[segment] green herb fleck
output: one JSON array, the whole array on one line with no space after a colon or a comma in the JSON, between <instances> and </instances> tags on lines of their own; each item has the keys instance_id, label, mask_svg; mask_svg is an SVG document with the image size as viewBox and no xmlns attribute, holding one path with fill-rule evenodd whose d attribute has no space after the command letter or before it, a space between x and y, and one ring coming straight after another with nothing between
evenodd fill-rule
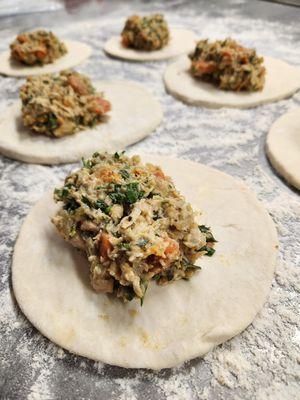
<instances>
[{"instance_id":1,"label":"green herb fleck","mask_svg":"<svg viewBox=\"0 0 300 400\"><path fill-rule=\"evenodd\" d=\"M141 286L143 287L144 291L143 290L143 295L140 299L140 305L143 306L145 296L148 286L148 282L143 279L141 279Z\"/></svg>"},{"instance_id":2,"label":"green herb fleck","mask_svg":"<svg viewBox=\"0 0 300 400\"><path fill-rule=\"evenodd\" d=\"M110 213L111 207L112 206L108 206L103 200L99 199L94 203L94 208L96 209L100 209L103 213L108 214Z\"/></svg>"},{"instance_id":3,"label":"green herb fleck","mask_svg":"<svg viewBox=\"0 0 300 400\"><path fill-rule=\"evenodd\" d=\"M120 242L122 243L118 243L118 247L123 250L129 251L131 248L130 244L125 242Z\"/></svg>"},{"instance_id":4,"label":"green herb fleck","mask_svg":"<svg viewBox=\"0 0 300 400\"><path fill-rule=\"evenodd\" d=\"M193 264L187 261L188 260L183 260L183 264L184 270L201 270L201 267Z\"/></svg>"},{"instance_id":5,"label":"green herb fleck","mask_svg":"<svg viewBox=\"0 0 300 400\"><path fill-rule=\"evenodd\" d=\"M76 234L77 233L76 224L73 224L71 227L69 234L69 237L73 238Z\"/></svg>"},{"instance_id":6,"label":"green herb fleck","mask_svg":"<svg viewBox=\"0 0 300 400\"><path fill-rule=\"evenodd\" d=\"M89 207L92 208L92 204L90 200L85 196L82 196L81 201Z\"/></svg>"},{"instance_id":7,"label":"green herb fleck","mask_svg":"<svg viewBox=\"0 0 300 400\"><path fill-rule=\"evenodd\" d=\"M124 151L123 150L120 154L117 152L115 152L114 157L115 159L119 160L121 156L126 152Z\"/></svg>"},{"instance_id":8,"label":"green herb fleck","mask_svg":"<svg viewBox=\"0 0 300 400\"><path fill-rule=\"evenodd\" d=\"M130 175L128 171L124 169L122 170L119 171L119 172L123 179L126 180L130 178Z\"/></svg>"},{"instance_id":9,"label":"green herb fleck","mask_svg":"<svg viewBox=\"0 0 300 400\"><path fill-rule=\"evenodd\" d=\"M200 231L206 235L206 241L209 242L217 242L217 241L214 237L209 227L207 227L204 225L199 225L198 227Z\"/></svg>"},{"instance_id":10,"label":"green herb fleck","mask_svg":"<svg viewBox=\"0 0 300 400\"><path fill-rule=\"evenodd\" d=\"M58 189L56 188L54 192L57 197L62 200L63 199L67 197L69 193L68 188L67 190L64 186L62 189Z\"/></svg>"},{"instance_id":11,"label":"green herb fleck","mask_svg":"<svg viewBox=\"0 0 300 400\"><path fill-rule=\"evenodd\" d=\"M86 159L82 158L82 163L84 167L84 168L91 169L93 165L93 163L90 159L84 160Z\"/></svg>"},{"instance_id":12,"label":"green herb fleck","mask_svg":"<svg viewBox=\"0 0 300 400\"><path fill-rule=\"evenodd\" d=\"M70 213L74 211L75 210L81 206L76 202L76 200L72 198L67 200L69 201L65 204L64 209L68 211Z\"/></svg>"},{"instance_id":13,"label":"green herb fleck","mask_svg":"<svg viewBox=\"0 0 300 400\"><path fill-rule=\"evenodd\" d=\"M205 251L206 253L205 255L210 257L215 253L215 249L211 247L207 246L203 246L199 251Z\"/></svg>"}]
</instances>

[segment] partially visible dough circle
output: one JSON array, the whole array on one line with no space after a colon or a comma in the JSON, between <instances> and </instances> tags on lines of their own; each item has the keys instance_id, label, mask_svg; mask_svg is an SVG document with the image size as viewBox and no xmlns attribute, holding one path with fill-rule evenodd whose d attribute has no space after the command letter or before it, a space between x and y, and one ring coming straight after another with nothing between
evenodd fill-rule
<instances>
[{"instance_id":1,"label":"partially visible dough circle","mask_svg":"<svg viewBox=\"0 0 300 400\"><path fill-rule=\"evenodd\" d=\"M277 101L290 96L300 88L300 68L292 66L280 60L269 57L264 57L266 70L266 80L264 89L260 92L251 92L253 93L227 91L221 90L212 84L194 78L189 72L190 62L187 58L181 59L167 67L164 74L164 81L167 91L175 97L184 102L192 105L213 108L227 107L234 108L248 108L257 106L263 104Z\"/></svg>"},{"instance_id":2,"label":"partially visible dough circle","mask_svg":"<svg viewBox=\"0 0 300 400\"><path fill-rule=\"evenodd\" d=\"M33 134L23 127L21 121L21 106L19 102L12 105L4 114L0 122L0 153L12 158L26 162L44 164L55 164L73 162L89 156L96 151L114 151L119 150L142 139L150 134L160 123L162 119L162 109L160 103L143 87L133 82L127 81L101 81L94 83L97 90L104 92L105 98L111 102L112 108L107 122L103 122L91 129L87 129L62 138L50 138L44 135Z\"/></svg>"},{"instance_id":3,"label":"partially visible dough circle","mask_svg":"<svg viewBox=\"0 0 300 400\"><path fill-rule=\"evenodd\" d=\"M269 159L275 170L289 182L293 186L300 190L300 108L298 108L281 116L272 126L267 136L266 145L266 151Z\"/></svg>"},{"instance_id":4,"label":"partially visible dough circle","mask_svg":"<svg viewBox=\"0 0 300 400\"><path fill-rule=\"evenodd\" d=\"M161 165L164 171L173 178L176 185L196 209L202 210L201 223L211 226L213 232L218 241L214 257L202 257L199 263L203 269L189 281L179 281L162 288L151 281L142 309L136 300L126 304L93 291L89 283L87 263L82 255L59 237L49 220L57 209L50 195L46 195L33 207L22 226L14 251L12 270L13 291L23 312L36 328L52 341L74 353L107 363L129 368L145 368L158 369L172 367L190 359L203 355L217 345L238 334L250 324L265 302L273 275L278 243L274 224L263 206L244 185L230 176L219 171L191 161L158 157L143 157L143 160Z\"/></svg>"},{"instance_id":5,"label":"partially visible dough circle","mask_svg":"<svg viewBox=\"0 0 300 400\"><path fill-rule=\"evenodd\" d=\"M123 59L127 60L136 61L154 61L167 59L191 52L194 48L196 43L196 36L194 32L188 30L182 29L172 29L171 32L171 38L169 44L163 48L159 50L153 51L142 51L129 48L122 47L120 36L110 38L105 44L104 48L105 52L112 56Z\"/></svg>"},{"instance_id":6,"label":"partially visible dough circle","mask_svg":"<svg viewBox=\"0 0 300 400\"><path fill-rule=\"evenodd\" d=\"M10 56L10 50L4 52L0 54L0 74L15 77L24 77L43 74L50 73L55 73L65 69L72 68L81 63L85 60L90 56L92 52L92 48L88 45L82 42L67 40L62 41L65 43L68 51L65 55L51 63L43 66L32 66L32 67L16 63L16 62L11 63Z\"/></svg>"}]
</instances>

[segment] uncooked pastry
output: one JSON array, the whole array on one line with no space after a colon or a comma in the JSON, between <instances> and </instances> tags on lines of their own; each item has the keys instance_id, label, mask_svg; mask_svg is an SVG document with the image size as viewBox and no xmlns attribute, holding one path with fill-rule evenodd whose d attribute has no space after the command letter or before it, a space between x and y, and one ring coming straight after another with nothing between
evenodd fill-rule
<instances>
[{"instance_id":1,"label":"uncooked pastry","mask_svg":"<svg viewBox=\"0 0 300 400\"><path fill-rule=\"evenodd\" d=\"M49 73L53 73L58 72L62 70L74 67L78 65L88 58L91 54L92 50L90 46L86 44L81 42L68 40L63 40L67 48L68 52L64 55L52 63L41 66L29 66L18 63L10 58L10 49L0 54L0 74L15 77L24 77Z\"/></svg>"},{"instance_id":2,"label":"uncooked pastry","mask_svg":"<svg viewBox=\"0 0 300 400\"><path fill-rule=\"evenodd\" d=\"M52 164L75 162L83 157L87 157L97 150L104 151L114 151L119 150L142 139L151 133L160 123L162 119L162 111L160 103L143 87L130 81L101 81L95 83L96 89L104 93L105 98L111 102L112 109L106 122L103 122L91 129L83 130L72 135L61 138L54 138L32 133L22 125L21 116L21 106L19 102L12 105L3 115L0 125L0 153L12 158L31 163Z\"/></svg>"},{"instance_id":3,"label":"uncooked pastry","mask_svg":"<svg viewBox=\"0 0 300 400\"><path fill-rule=\"evenodd\" d=\"M181 59L167 67L164 76L164 81L167 91L175 97L186 103L197 106L203 106L211 108L229 107L232 108L248 108L276 101L290 96L300 88L300 68L292 66L280 60L269 57L264 57L266 70L266 82L263 90L259 92L237 92L221 90L212 84L194 78L189 71L190 66L190 62L187 58Z\"/></svg>"},{"instance_id":4,"label":"uncooked pastry","mask_svg":"<svg viewBox=\"0 0 300 400\"><path fill-rule=\"evenodd\" d=\"M268 134L266 142L266 150L268 158L276 171L282 176L292 185L299 189L300 189L300 108L296 109L283 115L273 124Z\"/></svg>"},{"instance_id":5,"label":"uncooked pastry","mask_svg":"<svg viewBox=\"0 0 300 400\"><path fill-rule=\"evenodd\" d=\"M23 312L37 329L52 341L74 353L111 364L129 368L145 368L158 369L172 367L192 358L203 355L214 347L239 333L251 323L265 302L273 275L276 256L277 237L274 225L266 210L243 184L228 175L216 170L194 162L177 159L154 157L143 157L143 161L149 161L161 165L165 172L172 176L176 185L196 209L202 210L201 223L209 225L218 241L214 257L201 257L202 270L189 281L182 280L163 287L150 282L143 306L137 300L124 304L117 299L93 292L89 282L88 265L85 258L57 234L49 219L58 209L49 194L42 198L31 210L22 227L14 251L12 270L12 279L15 296Z\"/></svg>"},{"instance_id":6,"label":"uncooked pastry","mask_svg":"<svg viewBox=\"0 0 300 400\"><path fill-rule=\"evenodd\" d=\"M113 37L106 42L104 48L105 52L113 56L118 58L125 59L133 61L154 61L167 59L191 52L194 49L196 41L196 36L194 32L188 30L182 29L173 29L170 34L171 38L169 44L163 48L159 50L153 51L143 51L124 47L121 43L121 36Z\"/></svg>"}]
</instances>

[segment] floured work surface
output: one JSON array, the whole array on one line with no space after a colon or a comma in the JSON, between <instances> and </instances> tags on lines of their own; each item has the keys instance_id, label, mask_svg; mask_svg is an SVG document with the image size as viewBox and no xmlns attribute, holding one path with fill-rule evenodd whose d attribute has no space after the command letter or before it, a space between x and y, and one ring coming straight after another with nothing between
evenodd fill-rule
<instances>
[{"instance_id":1,"label":"floured work surface","mask_svg":"<svg viewBox=\"0 0 300 400\"><path fill-rule=\"evenodd\" d=\"M154 135L132 147L131 153L159 153L194 160L222 170L244 180L266 206L276 222L280 241L280 258L268 302L260 314L245 332L205 356L176 369L157 372L130 370L99 364L61 351L36 331L19 310L11 296L10 279L10 268L12 249L23 219L33 204L39 199L43 192L57 184L75 165L49 167L25 164L0 157L1 246L1 304L0 344L1 374L0 390L2 398L35 399L79 398L88 399L110 399L220 399L296 399L299 391L296 360L298 354L296 329L299 318L297 308L299 288L296 266L299 262L299 194L288 187L271 169L264 154L265 137L271 125L279 116L300 104L300 93L287 100L249 110L210 110L187 106L165 94L161 76L168 62L139 64L109 59L102 54L102 45L122 24L126 16L137 12L130 3L119 7L114 1L114 14L105 16L104 20L66 24L54 30L59 36L90 43L96 51L80 71L89 74L93 80L113 78L135 80L147 86L162 103L165 113L163 122ZM180 7L180 16L175 17L178 9L165 9L169 24L194 29L199 35L213 39L232 36L249 46L256 46L259 54L266 54L296 65L300 58L296 20L300 10L257 1L252 5L234 2L218 3L218 16L216 16L216 3L189 2L185 7ZM0 80L0 111L5 110L9 101L17 97L18 81L10 78ZM290 16L286 22L249 19L246 14L261 17L264 10ZM1 33L1 51L5 50L14 32L7 30ZM154 6L140 5L138 11L151 12Z\"/></svg>"}]
</instances>

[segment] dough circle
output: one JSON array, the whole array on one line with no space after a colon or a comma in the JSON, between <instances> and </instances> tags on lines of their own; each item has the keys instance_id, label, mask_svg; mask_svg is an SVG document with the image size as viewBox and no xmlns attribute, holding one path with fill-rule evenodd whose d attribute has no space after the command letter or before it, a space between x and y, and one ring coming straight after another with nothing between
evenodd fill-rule
<instances>
[{"instance_id":1,"label":"dough circle","mask_svg":"<svg viewBox=\"0 0 300 400\"><path fill-rule=\"evenodd\" d=\"M189 72L190 62L187 58L181 59L167 67L164 74L164 81L166 89L170 94L188 104L213 108L227 107L234 108L248 108L276 101L290 96L300 88L300 68L292 66L280 60L269 57L264 57L265 61L264 64L266 68L266 80L264 88L261 92L251 92L253 93L227 91L221 90L212 84L194 78Z\"/></svg>"},{"instance_id":2,"label":"dough circle","mask_svg":"<svg viewBox=\"0 0 300 400\"><path fill-rule=\"evenodd\" d=\"M266 153L274 169L292 185L300 190L300 108L298 108L281 116L272 126L267 136L266 145Z\"/></svg>"},{"instance_id":3,"label":"dough circle","mask_svg":"<svg viewBox=\"0 0 300 400\"><path fill-rule=\"evenodd\" d=\"M74 353L107 363L129 368L161 369L175 366L185 361L205 354L215 346L237 335L251 323L265 302L271 283L277 251L277 237L274 225L266 210L243 184L226 174L198 163L184 160L158 157L144 157L143 160L159 164L173 179L178 188L197 209L203 210L201 223L209 225L218 241L215 255L211 257L201 257L200 262L202 270L189 281L182 280L162 288L151 281L142 308L137 300L125 304L101 294L96 294L90 287L87 264L83 256L59 237L49 220L58 208L49 194L44 197L33 207L22 226L14 251L12 269L12 280L14 293L23 312L36 328L53 342Z\"/></svg>"},{"instance_id":4,"label":"dough circle","mask_svg":"<svg viewBox=\"0 0 300 400\"><path fill-rule=\"evenodd\" d=\"M159 50L153 51L145 51L137 50L129 48L122 47L120 36L110 38L105 44L104 48L105 52L112 56L123 59L134 61L154 61L167 59L191 52L194 49L197 37L194 32L188 30L182 29L172 29L171 32L171 38L169 44L163 48Z\"/></svg>"},{"instance_id":5,"label":"dough circle","mask_svg":"<svg viewBox=\"0 0 300 400\"><path fill-rule=\"evenodd\" d=\"M54 164L76 162L83 157L87 157L97 150L102 151L114 151L119 150L142 139L148 135L160 124L163 115L161 105L148 91L138 84L128 81L99 81L94 85L99 91L104 92L105 98L111 102L112 106L108 120L90 129L83 130L72 135L59 138L53 138L42 135L33 134L28 129L23 127L21 120L21 106L18 102L9 107L0 121L0 153L12 158L26 162L44 164Z\"/></svg>"},{"instance_id":6,"label":"dough circle","mask_svg":"<svg viewBox=\"0 0 300 400\"><path fill-rule=\"evenodd\" d=\"M0 73L7 76L18 77L24 77L43 74L50 73L55 73L65 69L71 68L76 66L80 64L90 56L92 52L92 48L88 45L82 42L67 40L63 40L67 48L68 52L63 56L52 63L41 66L28 66L20 64L11 60L10 55L10 49L0 54Z\"/></svg>"}]
</instances>

